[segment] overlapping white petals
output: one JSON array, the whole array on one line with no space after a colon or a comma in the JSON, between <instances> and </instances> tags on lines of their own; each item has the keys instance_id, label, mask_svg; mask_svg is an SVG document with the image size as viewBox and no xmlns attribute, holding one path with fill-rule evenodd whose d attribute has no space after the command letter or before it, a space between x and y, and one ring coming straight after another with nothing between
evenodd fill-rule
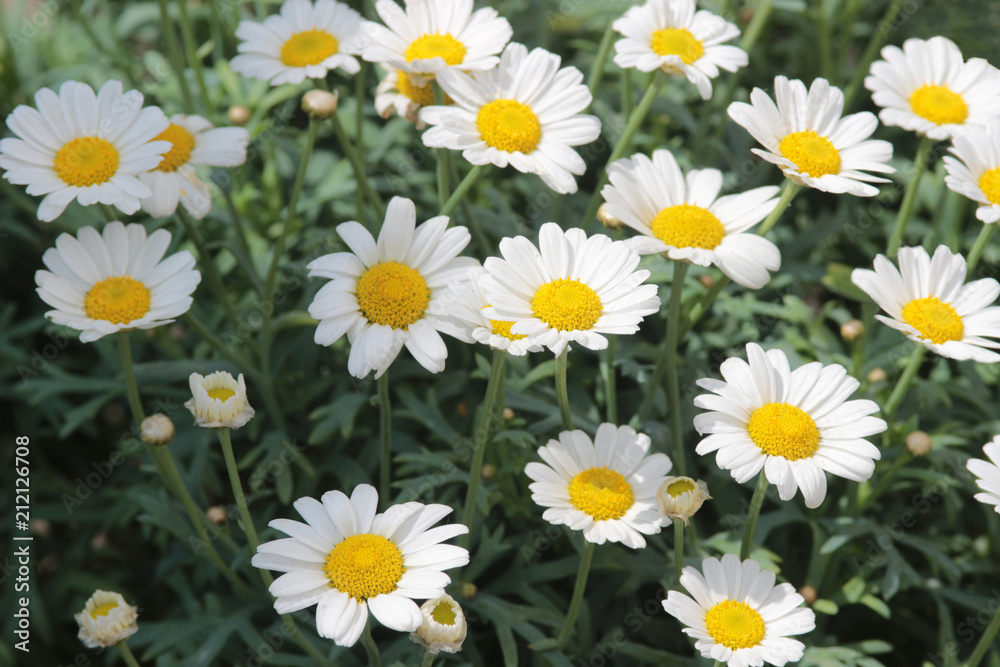
<instances>
[{"instance_id":1,"label":"overlapping white petals","mask_svg":"<svg viewBox=\"0 0 1000 667\"><path fill-rule=\"evenodd\" d=\"M976 484L983 492L975 495L975 499L986 504L993 505L997 513L1000 513L1000 434L983 446L983 452L988 457L988 461L974 458L970 458L966 464L967 468L976 478Z\"/></svg>"},{"instance_id":2,"label":"overlapping white petals","mask_svg":"<svg viewBox=\"0 0 1000 667\"><path fill-rule=\"evenodd\" d=\"M967 126L962 133L953 138L953 146L949 149L954 156L945 156L943 160L947 173L945 180L947 187L979 203L976 213L977 218L985 223L995 223L1000 221L1000 116L983 127ZM983 176L987 176L985 185Z\"/></svg>"}]
</instances>

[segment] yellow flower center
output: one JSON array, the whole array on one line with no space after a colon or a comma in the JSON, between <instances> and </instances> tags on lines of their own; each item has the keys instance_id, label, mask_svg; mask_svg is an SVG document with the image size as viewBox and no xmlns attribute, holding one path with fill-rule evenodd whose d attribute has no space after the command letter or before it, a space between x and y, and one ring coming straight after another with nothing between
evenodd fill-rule
<instances>
[{"instance_id":1,"label":"yellow flower center","mask_svg":"<svg viewBox=\"0 0 1000 667\"><path fill-rule=\"evenodd\" d=\"M435 33L424 35L413 41L407 48L404 55L408 63L418 59L429 59L437 57L443 58L448 66L458 65L464 62L467 49L464 44L450 34Z\"/></svg>"},{"instance_id":2,"label":"yellow flower center","mask_svg":"<svg viewBox=\"0 0 1000 667\"><path fill-rule=\"evenodd\" d=\"M170 150L164 154L161 161L155 169L160 171L169 172L175 171L181 166L187 163L195 144L194 136L187 130L178 124L170 123L167 129L155 137L152 141L169 141L172 146Z\"/></svg>"},{"instance_id":3,"label":"yellow flower center","mask_svg":"<svg viewBox=\"0 0 1000 667\"><path fill-rule=\"evenodd\" d=\"M755 410L751 416L747 426L748 433L753 441L765 455L779 456L792 461L810 457L817 451L820 438L819 430L811 417L798 407L785 403L768 403Z\"/></svg>"},{"instance_id":4,"label":"yellow flower center","mask_svg":"<svg viewBox=\"0 0 1000 667\"><path fill-rule=\"evenodd\" d=\"M679 56L685 65L689 65L701 58L704 54L704 48L701 42L694 37L690 31L684 28L667 28L655 31L652 36L651 47L653 51L662 56L669 56L674 55Z\"/></svg>"},{"instance_id":5,"label":"yellow flower center","mask_svg":"<svg viewBox=\"0 0 1000 667\"><path fill-rule=\"evenodd\" d=\"M414 84L406 73L401 70L397 70L397 88L401 94L408 98L415 103L423 106L434 105L434 92L430 83L420 86Z\"/></svg>"},{"instance_id":6,"label":"yellow flower center","mask_svg":"<svg viewBox=\"0 0 1000 667\"><path fill-rule=\"evenodd\" d=\"M653 235L667 245L678 248L692 248L713 249L718 246L725 236L725 230L720 220L708 210L694 205L683 204L665 208L659 212L650 225Z\"/></svg>"},{"instance_id":7,"label":"yellow flower center","mask_svg":"<svg viewBox=\"0 0 1000 667\"><path fill-rule=\"evenodd\" d=\"M357 284L357 300L362 313L367 320L382 325L387 325L397 329L404 329L421 319L430 299L430 292L425 281L418 271L404 264L396 262L385 262L371 267L362 275Z\"/></svg>"},{"instance_id":8,"label":"yellow flower center","mask_svg":"<svg viewBox=\"0 0 1000 667\"><path fill-rule=\"evenodd\" d=\"M65 144L57 153L53 162L54 171L63 182L70 186L83 187L99 184L109 181L117 172L119 164L119 154L116 148L107 140L94 136L74 138Z\"/></svg>"},{"instance_id":9,"label":"yellow flower center","mask_svg":"<svg viewBox=\"0 0 1000 667\"><path fill-rule=\"evenodd\" d=\"M726 600L715 605L706 612L705 621L707 631L716 643L723 645L732 650L751 648L760 644L765 634L765 624L760 614L746 603L733 600Z\"/></svg>"},{"instance_id":10,"label":"yellow flower center","mask_svg":"<svg viewBox=\"0 0 1000 667\"><path fill-rule=\"evenodd\" d=\"M84 306L87 316L94 320L102 320L117 324L124 324L141 318L147 314L150 306L151 294L144 284L127 276L109 277L95 284L88 292L84 300Z\"/></svg>"},{"instance_id":11,"label":"yellow flower center","mask_svg":"<svg viewBox=\"0 0 1000 667\"><path fill-rule=\"evenodd\" d=\"M224 402L235 395L235 391L227 388L218 388L207 391L209 398L217 399Z\"/></svg>"},{"instance_id":12,"label":"yellow flower center","mask_svg":"<svg viewBox=\"0 0 1000 667\"><path fill-rule=\"evenodd\" d=\"M807 130L786 135L779 144L779 150L782 156L793 162L801 172L809 176L816 178L829 174L839 174L841 165L841 160L839 152L830 140L811 130Z\"/></svg>"},{"instance_id":13,"label":"yellow flower center","mask_svg":"<svg viewBox=\"0 0 1000 667\"><path fill-rule=\"evenodd\" d=\"M118 606L116 602L111 602L99 606L90 612L91 618L96 620L99 617L108 615L110 611Z\"/></svg>"},{"instance_id":14,"label":"yellow flower center","mask_svg":"<svg viewBox=\"0 0 1000 667\"><path fill-rule=\"evenodd\" d=\"M962 319L951 305L941 301L936 297L931 296L911 301L902 309L903 320L918 331L922 337L936 344L941 344L951 341L962 340L964 332L964 325Z\"/></svg>"},{"instance_id":15,"label":"yellow flower center","mask_svg":"<svg viewBox=\"0 0 1000 667\"><path fill-rule=\"evenodd\" d=\"M987 170L980 179L978 184L988 201L994 204L1000 205L1000 167Z\"/></svg>"},{"instance_id":16,"label":"yellow flower center","mask_svg":"<svg viewBox=\"0 0 1000 667\"><path fill-rule=\"evenodd\" d=\"M602 467L588 469L576 475L571 481L568 488L571 504L597 521L621 518L634 504L633 491L626 479L619 472Z\"/></svg>"},{"instance_id":17,"label":"yellow flower center","mask_svg":"<svg viewBox=\"0 0 1000 667\"><path fill-rule=\"evenodd\" d=\"M601 315L603 308L600 298L593 289L578 280L561 278L541 285L531 300L532 313L547 325L560 331L591 330Z\"/></svg>"},{"instance_id":18,"label":"yellow flower center","mask_svg":"<svg viewBox=\"0 0 1000 667\"><path fill-rule=\"evenodd\" d=\"M696 488L694 482L689 479L683 478L675 481L668 485L667 492L671 497L677 497Z\"/></svg>"},{"instance_id":19,"label":"yellow flower center","mask_svg":"<svg viewBox=\"0 0 1000 667\"><path fill-rule=\"evenodd\" d=\"M512 341L520 340L526 338L526 335L511 333L511 329L514 322L510 321L500 321L491 319L489 321L493 333L499 335Z\"/></svg>"},{"instance_id":20,"label":"yellow flower center","mask_svg":"<svg viewBox=\"0 0 1000 667\"><path fill-rule=\"evenodd\" d=\"M431 617L438 623L444 625L454 625L457 617L452 605L446 601L440 601L431 613Z\"/></svg>"},{"instance_id":21,"label":"yellow flower center","mask_svg":"<svg viewBox=\"0 0 1000 667\"><path fill-rule=\"evenodd\" d=\"M356 600L361 601L394 591L404 572L402 553L394 543L382 536L364 533L347 537L333 548L326 560L323 570L333 587L347 594Z\"/></svg>"},{"instance_id":22,"label":"yellow flower center","mask_svg":"<svg viewBox=\"0 0 1000 667\"><path fill-rule=\"evenodd\" d=\"M541 126L537 116L528 105L509 99L493 100L482 107L477 114L476 124L482 140L490 146L508 152L520 152L524 154L530 154L537 148L542 136Z\"/></svg>"},{"instance_id":23,"label":"yellow flower center","mask_svg":"<svg viewBox=\"0 0 1000 667\"><path fill-rule=\"evenodd\" d=\"M962 96L952 91L946 86L928 84L914 91L910 97L909 102L914 113L936 124L962 124L968 116L968 107Z\"/></svg>"},{"instance_id":24,"label":"yellow flower center","mask_svg":"<svg viewBox=\"0 0 1000 667\"><path fill-rule=\"evenodd\" d=\"M338 40L326 30L312 29L293 34L284 44L281 49L281 60L284 65L291 67L302 67L319 64L338 52L339 46Z\"/></svg>"}]
</instances>

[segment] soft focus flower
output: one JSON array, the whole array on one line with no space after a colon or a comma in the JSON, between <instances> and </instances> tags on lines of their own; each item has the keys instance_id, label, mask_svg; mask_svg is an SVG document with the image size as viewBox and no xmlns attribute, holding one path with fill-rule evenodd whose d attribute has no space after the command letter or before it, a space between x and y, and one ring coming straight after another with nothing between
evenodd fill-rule
<instances>
[{"instance_id":1,"label":"soft focus flower","mask_svg":"<svg viewBox=\"0 0 1000 667\"><path fill-rule=\"evenodd\" d=\"M364 484L357 486L350 497L339 491L325 492L321 502L304 496L293 504L306 523L283 519L272 520L268 525L291 537L261 544L251 561L255 567L285 572L268 588L276 599L274 607L282 615L317 605L316 627L320 636L333 639L339 646L353 646L368 621L368 610L386 627L402 632L416 631L423 622L423 615L413 599L440 598L451 579L443 570L464 566L470 561L466 549L439 543L469 531L465 525L453 524L429 528L453 510L445 505L410 502L389 507L384 513L376 514L378 495L374 487Z\"/></svg>"},{"instance_id":2,"label":"soft focus flower","mask_svg":"<svg viewBox=\"0 0 1000 667\"><path fill-rule=\"evenodd\" d=\"M657 491L656 497L658 509L669 518L676 520L683 520L685 525L689 525L689 520L701 507L705 500L711 499L705 482L687 477L667 477Z\"/></svg>"},{"instance_id":3,"label":"soft focus flower","mask_svg":"<svg viewBox=\"0 0 1000 667\"><path fill-rule=\"evenodd\" d=\"M189 384L193 397L183 405L194 415L196 425L207 428L241 428L253 418L255 412L248 402L243 373L236 380L229 372L218 371L205 376L193 372L189 378Z\"/></svg>"},{"instance_id":4,"label":"soft focus flower","mask_svg":"<svg viewBox=\"0 0 1000 667\"><path fill-rule=\"evenodd\" d=\"M925 455L930 452L933 447L933 441L928 433L920 430L916 430L908 433L904 441L907 450L911 455L916 457Z\"/></svg>"},{"instance_id":5,"label":"soft focus flower","mask_svg":"<svg viewBox=\"0 0 1000 667\"><path fill-rule=\"evenodd\" d=\"M134 634L138 630L137 621L137 608L128 604L120 593L97 590L87 601L83 610L73 616L80 627L78 637L88 648L110 647L117 644Z\"/></svg>"},{"instance_id":6,"label":"soft focus flower","mask_svg":"<svg viewBox=\"0 0 1000 667\"><path fill-rule=\"evenodd\" d=\"M467 625L463 610L456 600L449 595L445 594L437 598L428 600L419 608L424 620L419 628L410 634L410 640L425 647L428 652L435 655L441 652L454 653L461 651L463 643L467 635Z\"/></svg>"},{"instance_id":7,"label":"soft focus flower","mask_svg":"<svg viewBox=\"0 0 1000 667\"><path fill-rule=\"evenodd\" d=\"M1000 221L1000 117L990 122L985 128L968 125L960 135L954 137L952 146L950 150L955 156L945 156L943 160L947 173L945 180L948 188L980 203L976 211L977 218L985 223L995 223Z\"/></svg>"},{"instance_id":8,"label":"soft focus flower","mask_svg":"<svg viewBox=\"0 0 1000 667\"><path fill-rule=\"evenodd\" d=\"M173 438L175 431L174 425L168 416L162 413L156 413L145 418L140 426L140 435L143 441L152 445L164 445L169 443Z\"/></svg>"},{"instance_id":9,"label":"soft focus flower","mask_svg":"<svg viewBox=\"0 0 1000 667\"><path fill-rule=\"evenodd\" d=\"M423 107L434 105L435 101L432 81L420 75L407 73L402 70L388 69L386 74L377 87L374 103L377 113L384 118L388 118L394 110L398 116L414 123L418 130L424 129L427 125L419 116L419 112ZM445 96L445 104L453 103L450 97Z\"/></svg>"},{"instance_id":10,"label":"soft focus flower","mask_svg":"<svg viewBox=\"0 0 1000 667\"><path fill-rule=\"evenodd\" d=\"M996 511L1000 514L1000 436L996 436L993 440L983 446L983 451L989 459L989 461L971 458L966 463L967 469L976 476L976 484L984 492L975 495L975 499L985 504L994 505Z\"/></svg>"},{"instance_id":11,"label":"soft focus flower","mask_svg":"<svg viewBox=\"0 0 1000 667\"><path fill-rule=\"evenodd\" d=\"M192 255L187 251L178 252L161 261L171 241L171 234L162 228L147 237L145 228L139 224L124 225L115 221L107 224L101 235L92 227L83 227L76 237L63 233L56 240L55 247L47 250L41 259L49 270L38 270L35 275L39 297L55 309L45 313L53 322L80 330L81 342L91 342L109 334L128 329L149 329L169 323L189 309L192 303L191 295L201 278Z\"/></svg>"},{"instance_id":12,"label":"soft focus flower","mask_svg":"<svg viewBox=\"0 0 1000 667\"><path fill-rule=\"evenodd\" d=\"M301 105L302 109L312 117L320 120L324 120L331 117L336 113L339 102L339 93L335 90L332 92L319 89L313 89L305 93L302 98Z\"/></svg>"}]
</instances>

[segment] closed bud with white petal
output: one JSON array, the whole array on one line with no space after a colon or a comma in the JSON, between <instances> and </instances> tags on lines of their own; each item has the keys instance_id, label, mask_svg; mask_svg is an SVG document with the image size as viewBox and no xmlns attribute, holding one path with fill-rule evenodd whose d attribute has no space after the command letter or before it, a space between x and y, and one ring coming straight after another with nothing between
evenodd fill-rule
<instances>
[{"instance_id":1,"label":"closed bud with white petal","mask_svg":"<svg viewBox=\"0 0 1000 667\"><path fill-rule=\"evenodd\" d=\"M171 441L175 433L175 429L173 424L169 417L162 413L156 413L145 418L142 422L140 428L140 434L143 441L149 444L156 445L166 445Z\"/></svg>"},{"instance_id":2,"label":"closed bud with white petal","mask_svg":"<svg viewBox=\"0 0 1000 667\"><path fill-rule=\"evenodd\" d=\"M663 514L673 519L683 520L685 525L689 525L689 520L701 507L705 500L711 499L705 482L687 477L667 477L657 490L657 505Z\"/></svg>"},{"instance_id":3,"label":"closed bud with white petal","mask_svg":"<svg viewBox=\"0 0 1000 667\"><path fill-rule=\"evenodd\" d=\"M196 425L207 428L240 428L250 421L255 412L248 402L244 377L241 373L235 380L229 372L219 371L206 376L194 373L190 376L189 381L193 397L183 405L194 415Z\"/></svg>"},{"instance_id":4,"label":"closed bud with white petal","mask_svg":"<svg viewBox=\"0 0 1000 667\"><path fill-rule=\"evenodd\" d=\"M80 628L78 637L88 648L108 647L116 645L126 639L137 631L137 608L128 604L120 593L97 590L87 601L84 610L74 616Z\"/></svg>"},{"instance_id":5,"label":"closed bud with white petal","mask_svg":"<svg viewBox=\"0 0 1000 667\"><path fill-rule=\"evenodd\" d=\"M421 626L414 632L410 633L410 640L426 648L428 652L435 655L442 651L446 653L455 653L460 651L467 634L467 624L462 608L451 596L445 594L440 597L426 601L420 608L423 619Z\"/></svg>"}]
</instances>

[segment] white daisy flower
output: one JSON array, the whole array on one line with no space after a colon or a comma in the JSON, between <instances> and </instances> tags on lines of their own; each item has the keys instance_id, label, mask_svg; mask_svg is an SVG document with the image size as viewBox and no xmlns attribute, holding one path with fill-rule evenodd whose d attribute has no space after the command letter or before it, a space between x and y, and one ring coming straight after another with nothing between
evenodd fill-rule
<instances>
[{"instance_id":1,"label":"white daisy flower","mask_svg":"<svg viewBox=\"0 0 1000 667\"><path fill-rule=\"evenodd\" d=\"M741 561L736 555L728 554L721 559L707 558L702 563L703 574L693 567L684 567L680 582L691 596L676 591L669 591L667 599L662 602L664 609L686 626L682 632L696 639L695 647L703 657L720 661L732 667L759 667L765 663L780 666L800 660L804 652L804 644L789 637L812 631L815 627L815 613L803 605L804 599L789 582L776 585L774 572L762 571L756 560Z\"/></svg>"},{"instance_id":2,"label":"white daisy flower","mask_svg":"<svg viewBox=\"0 0 1000 667\"><path fill-rule=\"evenodd\" d=\"M976 484L984 492L974 495L975 499L985 504L994 505L996 512L1000 513L1000 434L982 447L989 461L971 458L966 463L967 469L976 476Z\"/></svg>"},{"instance_id":3,"label":"white daisy flower","mask_svg":"<svg viewBox=\"0 0 1000 667\"><path fill-rule=\"evenodd\" d=\"M340 491L325 492L321 502L305 496L293 504L306 523L285 519L272 520L268 525L290 536L260 545L251 562L254 567L284 572L268 589L276 599L274 609L281 615L317 605L317 631L321 637L333 639L339 646L352 646L359 638L367 622L369 610L385 627L402 632L417 631L424 618L414 599L440 598L451 579L443 570L464 566L470 561L467 549L439 543L469 531L462 523L429 528L453 511L449 506L411 502L392 506L384 513L376 514L378 495L372 485L358 485L349 498Z\"/></svg>"},{"instance_id":4,"label":"white daisy flower","mask_svg":"<svg viewBox=\"0 0 1000 667\"><path fill-rule=\"evenodd\" d=\"M143 107L144 96L136 90L123 93L122 82L112 80L104 84L96 95L90 86L72 80L62 84L58 94L45 87L35 94L37 109L20 104L8 117L5 124L19 137L0 140L0 167L7 171L3 177L14 185L27 185L26 192L34 196L44 196L37 213L39 221L49 222L57 218L74 199L86 206L98 203L112 205L127 214L138 212L141 199L151 196L151 191L137 179L138 175L159 165L162 154L170 149L170 143L152 140L169 126L167 118L158 107Z\"/></svg>"},{"instance_id":5,"label":"white daisy flower","mask_svg":"<svg viewBox=\"0 0 1000 667\"><path fill-rule=\"evenodd\" d=\"M83 227L76 237L65 233L56 238L55 246L44 253L42 259L48 270L37 270L35 277L39 297L55 309L44 314L52 321L81 331L80 340L88 343L121 330L154 328L171 322L190 308L192 301L191 295L201 278L192 255L187 251L178 252L161 261L170 244L171 234L163 228L148 236L143 225L113 221L104 226L103 236L92 227Z\"/></svg>"},{"instance_id":6,"label":"white daisy flower","mask_svg":"<svg viewBox=\"0 0 1000 667\"><path fill-rule=\"evenodd\" d=\"M529 462L524 471L534 481L529 487L532 492L532 500L546 509L542 518L554 525L565 525L574 530L582 530L587 541L602 545L605 541L619 542L631 548L644 548L646 543L642 535L657 534L670 520L656 509L656 493L672 466L670 459L663 453L648 454L651 439L628 426L601 423L593 440L582 430L564 431L554 440L539 448L539 454L546 463Z\"/></svg>"},{"instance_id":7,"label":"white daisy flower","mask_svg":"<svg viewBox=\"0 0 1000 667\"><path fill-rule=\"evenodd\" d=\"M347 74L356 74L360 69L360 64L354 56L361 52L358 44L361 16L345 4L331 0L285 0L278 14L269 16L263 23L247 20L240 21L235 33L241 41L237 49L241 53L230 61L231 70L248 77L269 81L273 87L286 83L299 84L307 78L324 79L329 71L339 68Z\"/></svg>"},{"instance_id":8,"label":"white daisy flower","mask_svg":"<svg viewBox=\"0 0 1000 667\"><path fill-rule=\"evenodd\" d=\"M870 416L880 408L871 400L845 400L858 389L860 382L847 375L845 367L811 362L790 372L788 359L781 350L764 351L760 346L750 342L746 348L749 363L738 358L729 358L721 364L720 372L725 381L703 378L696 384L713 393L696 396L694 406L711 411L695 416L694 425L699 434L709 434L695 448L700 456L717 451L716 461L720 468L729 470L738 483L746 482L763 469L768 481L776 485L782 500L790 500L800 488L807 507L817 508L826 497L827 483L824 471L858 482L869 480L881 455L879 449L863 438L886 431L884 420Z\"/></svg>"},{"instance_id":9,"label":"white daisy flower","mask_svg":"<svg viewBox=\"0 0 1000 667\"><path fill-rule=\"evenodd\" d=\"M510 333L529 336L528 343L544 345L557 356L573 341L591 350L606 349L608 340L601 334L634 334L644 317L658 311L660 306L656 285L643 283L649 276L649 270L636 270L640 257L622 241L613 241L603 233L588 237L582 229L576 228L564 232L556 223L544 223L539 232L539 250L524 236L502 239L499 246L503 259L492 257L486 259L484 266L489 275L482 277L482 287L492 305L483 312L489 319L513 322Z\"/></svg>"},{"instance_id":10,"label":"white daisy flower","mask_svg":"<svg viewBox=\"0 0 1000 667\"><path fill-rule=\"evenodd\" d=\"M873 101L882 108L878 116L884 124L916 132L937 140L953 137L970 126L983 126L1000 115L1000 72L985 60L976 57L965 62L959 48L950 40L940 35L927 40L907 39L901 48L887 45L880 53L884 59L873 63L863 85L873 93Z\"/></svg>"},{"instance_id":11,"label":"white daisy flower","mask_svg":"<svg viewBox=\"0 0 1000 667\"><path fill-rule=\"evenodd\" d=\"M616 42L614 62L622 68L636 68L644 73L660 69L671 74L683 75L695 86L703 99L709 99L712 94L712 79L718 77L720 68L732 73L748 64L748 54L738 47L723 44L740 36L739 28L721 17L704 10L696 11L695 0L648 0L645 4L632 7L624 16L616 20L612 27L625 37Z\"/></svg>"},{"instance_id":12,"label":"white daisy flower","mask_svg":"<svg viewBox=\"0 0 1000 667\"><path fill-rule=\"evenodd\" d=\"M418 629L410 634L410 640L426 648L429 653L436 655L441 652L454 653L461 651L467 632L467 623L462 609L458 602L447 593L438 598L429 600L419 607L424 620Z\"/></svg>"},{"instance_id":13,"label":"white daisy flower","mask_svg":"<svg viewBox=\"0 0 1000 667\"><path fill-rule=\"evenodd\" d=\"M955 157L945 156L943 160L947 173L945 180L948 188L981 204L976 211L977 218L985 223L996 223L1000 218L1000 118L987 123L986 129L974 126L967 126L962 133L954 137L951 151Z\"/></svg>"},{"instance_id":14,"label":"white daisy flower","mask_svg":"<svg viewBox=\"0 0 1000 667\"><path fill-rule=\"evenodd\" d=\"M867 111L843 117L844 96L840 89L832 86L824 79L815 79L807 92L804 82L779 76L774 79L776 104L762 89L754 88L750 97L752 104L733 102L728 109L729 116L744 128L768 150L752 149L757 155L779 166L787 177L798 184L833 193L847 193L859 196L875 196L879 189L865 183L889 181L864 172L892 173L896 170L887 164L892 156L892 144L881 140L867 140L878 126L877 118Z\"/></svg>"},{"instance_id":15,"label":"white daisy flower","mask_svg":"<svg viewBox=\"0 0 1000 667\"><path fill-rule=\"evenodd\" d=\"M572 147L590 143L600 135L600 122L596 117L579 113L588 107L593 97L583 82L583 74L573 66L560 69L560 57L537 47L529 53L525 45L512 43L504 51L499 66L492 70L468 74L453 70L442 71L436 78L444 92L454 100L455 105L426 107L420 111L420 119L433 126L423 134L423 143L429 147L462 150L464 158L474 165L494 164L499 167L512 166L520 172L538 174L547 186L561 194L577 192L574 175L582 175L586 169L584 161Z\"/></svg>"},{"instance_id":16,"label":"white daisy flower","mask_svg":"<svg viewBox=\"0 0 1000 667\"><path fill-rule=\"evenodd\" d=\"M412 200L394 196L387 208L386 217L377 242L360 223L352 221L338 225L337 232L351 251L326 255L308 263L309 275L332 279L316 295L309 308L309 314L320 321L314 337L316 344L329 346L346 333L351 344L347 370L353 375L363 379L374 369L378 378L386 371L404 345L424 368L435 374L444 369L447 350L439 332L450 327L436 312L435 302L444 295L450 283L465 277L469 268L478 264L477 260L458 256L472 238L465 227L448 228L449 217L437 216L415 227L416 212Z\"/></svg>"},{"instance_id":17,"label":"white daisy flower","mask_svg":"<svg viewBox=\"0 0 1000 667\"><path fill-rule=\"evenodd\" d=\"M207 428L241 428L253 418L255 412L248 402L244 374L240 374L236 380L229 372L218 371L207 376L203 376L197 373L192 373L189 378L189 384L193 397L183 405L194 415L196 425Z\"/></svg>"},{"instance_id":18,"label":"white daisy flower","mask_svg":"<svg viewBox=\"0 0 1000 667\"><path fill-rule=\"evenodd\" d=\"M377 113L384 118L388 118L393 111L400 117L414 123L420 131L426 127L426 123L418 117L421 108L434 105L434 93L431 81L421 76L393 68L389 68L386 75L378 84L374 103ZM447 95L444 102L449 105L453 102Z\"/></svg>"},{"instance_id":19,"label":"white daisy flower","mask_svg":"<svg viewBox=\"0 0 1000 667\"><path fill-rule=\"evenodd\" d=\"M874 270L856 269L852 272L852 281L870 296L889 317L875 315L883 323L904 333L907 337L940 355L957 360L972 360L984 363L1000 362L1000 355L983 348L1000 348L1000 343L986 338L1000 338L1000 307L991 306L1000 294L1000 283L990 277L964 284L967 261L959 254L950 252L946 246L940 245L936 250L932 259L922 247L902 247L898 254L899 270L884 255L878 254L874 261Z\"/></svg>"},{"instance_id":20,"label":"white daisy flower","mask_svg":"<svg viewBox=\"0 0 1000 667\"><path fill-rule=\"evenodd\" d=\"M361 27L364 37L363 58L371 62L386 63L397 70L432 77L446 70L477 71L493 69L499 63L496 55L502 51L512 37L512 29L508 21L490 7L473 11L473 0L406 0L405 9L390 0L377 0L376 11L386 25L365 21Z\"/></svg>"},{"instance_id":21,"label":"white daisy flower","mask_svg":"<svg viewBox=\"0 0 1000 667\"><path fill-rule=\"evenodd\" d=\"M768 186L719 198L723 180L722 172L714 169L692 170L685 177L670 151L662 149L654 151L652 159L640 154L616 161L607 168L610 184L604 187L602 194L607 203L607 212L642 234L625 242L640 254L665 253L673 260L686 260L702 266L716 265L738 284L755 289L763 287L770 278L769 272L780 269L780 252L772 242L747 231L766 217L777 204L778 187Z\"/></svg>"},{"instance_id":22,"label":"white daisy flower","mask_svg":"<svg viewBox=\"0 0 1000 667\"><path fill-rule=\"evenodd\" d=\"M701 507L705 500L713 498L709 495L707 485L704 481L682 476L680 477L667 477L657 491L656 498L658 509L666 516L676 520L682 520L686 526L690 524L690 519Z\"/></svg>"},{"instance_id":23,"label":"white daisy flower","mask_svg":"<svg viewBox=\"0 0 1000 667\"><path fill-rule=\"evenodd\" d=\"M78 639L89 648L111 647L118 644L137 632L137 607L128 604L120 593L98 590L86 601L84 610L74 615L79 627Z\"/></svg>"},{"instance_id":24,"label":"white daisy flower","mask_svg":"<svg viewBox=\"0 0 1000 667\"><path fill-rule=\"evenodd\" d=\"M170 118L170 124L165 130L155 137L154 141L168 141L172 148L163 155L163 159L154 169L139 175L139 180L151 190L152 196L141 201L142 209L154 217L165 217L173 214L181 202L196 220L203 218L211 211L211 196L209 186L198 178L194 165L229 167L242 165L246 159L246 152L250 137L247 129L235 127L214 128L210 122L201 116L178 114Z\"/></svg>"}]
</instances>

